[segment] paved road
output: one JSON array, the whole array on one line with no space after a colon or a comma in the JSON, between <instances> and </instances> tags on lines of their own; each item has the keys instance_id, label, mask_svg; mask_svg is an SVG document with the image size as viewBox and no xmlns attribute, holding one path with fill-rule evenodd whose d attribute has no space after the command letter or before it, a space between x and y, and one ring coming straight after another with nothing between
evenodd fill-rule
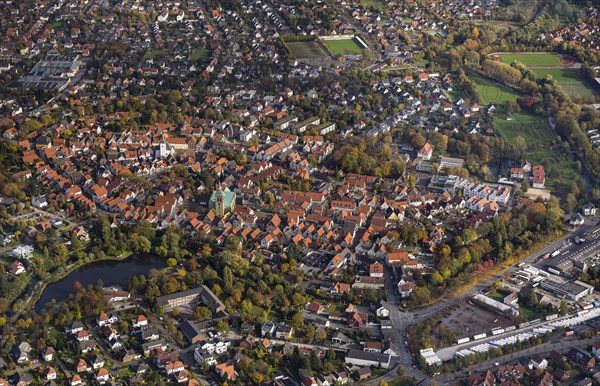
<instances>
[{"instance_id":1,"label":"paved road","mask_svg":"<svg viewBox=\"0 0 600 386\"><path fill-rule=\"evenodd\" d=\"M562 335L558 335L549 342L523 350L509 354L480 363L450 374L444 374L436 378L437 384L447 384L454 383L467 376L471 373L478 372L494 368L496 362L501 365L510 363L522 357L529 358L535 354L539 354L546 357L550 351L555 350L563 353L574 347L584 348L590 345L600 342L600 336L596 336L588 339L572 339L568 340L562 337Z\"/></svg>"},{"instance_id":2,"label":"paved road","mask_svg":"<svg viewBox=\"0 0 600 386\"><path fill-rule=\"evenodd\" d=\"M37 214L41 215L43 218L57 220L61 220L66 223L71 227L78 225L66 217L58 214L49 212L32 206L32 212L21 214L12 218L14 220L27 220L36 219L35 216Z\"/></svg>"},{"instance_id":3,"label":"paved road","mask_svg":"<svg viewBox=\"0 0 600 386\"><path fill-rule=\"evenodd\" d=\"M386 265L385 284L387 302L390 304L390 319L394 333L393 340L399 350L398 362L405 368L405 375L414 377L419 382L423 382L423 384L429 384L429 378L428 376L412 366L412 358L405 341L407 327L414 322L413 313L403 312L400 311L398 305L398 298L395 283L393 279L393 273ZM378 378L377 381L385 380L390 381L397 377L395 365L391 371L384 376Z\"/></svg>"}]
</instances>

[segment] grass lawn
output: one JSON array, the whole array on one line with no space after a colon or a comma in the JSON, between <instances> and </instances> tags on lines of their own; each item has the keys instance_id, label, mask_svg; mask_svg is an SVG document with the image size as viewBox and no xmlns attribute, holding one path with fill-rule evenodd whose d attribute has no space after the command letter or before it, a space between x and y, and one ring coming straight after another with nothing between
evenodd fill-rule
<instances>
[{"instance_id":1,"label":"grass lawn","mask_svg":"<svg viewBox=\"0 0 600 386\"><path fill-rule=\"evenodd\" d=\"M359 44L353 39L347 39L331 40L323 40L324 44L328 47L333 54L352 55L360 54L364 51Z\"/></svg>"},{"instance_id":2,"label":"grass lawn","mask_svg":"<svg viewBox=\"0 0 600 386\"><path fill-rule=\"evenodd\" d=\"M135 318L142 313L142 311L136 307L132 308L128 308L128 309L117 312L121 320L125 320L127 321Z\"/></svg>"},{"instance_id":3,"label":"grass lawn","mask_svg":"<svg viewBox=\"0 0 600 386\"><path fill-rule=\"evenodd\" d=\"M513 120L508 122L505 118L499 117L496 120L496 129L503 138L509 142L513 142L517 136L522 136L526 141L529 146L544 144L550 144L555 136L546 118L527 113L520 112L522 113L513 114Z\"/></svg>"},{"instance_id":4,"label":"grass lawn","mask_svg":"<svg viewBox=\"0 0 600 386\"><path fill-rule=\"evenodd\" d=\"M309 41L307 42L286 42L286 43L292 54L295 58L300 59L304 59L318 57L323 57L327 55L320 46L314 41Z\"/></svg>"},{"instance_id":5,"label":"grass lawn","mask_svg":"<svg viewBox=\"0 0 600 386\"><path fill-rule=\"evenodd\" d=\"M477 76L472 76L471 79L476 84L476 88L481 98L481 103L484 105L488 105L491 103L497 104L501 104L507 101L516 99L518 95L516 92L508 88L500 86Z\"/></svg>"},{"instance_id":6,"label":"grass lawn","mask_svg":"<svg viewBox=\"0 0 600 386\"><path fill-rule=\"evenodd\" d=\"M578 82L583 80L583 76L579 74L577 70L573 69L563 68L534 68L530 69L535 73L537 77L542 78L546 77L547 75L551 75L553 79L559 83L572 82Z\"/></svg>"},{"instance_id":7,"label":"grass lawn","mask_svg":"<svg viewBox=\"0 0 600 386\"><path fill-rule=\"evenodd\" d=\"M263 308L259 306L253 305L249 312L250 315L257 317L261 315L264 310Z\"/></svg>"},{"instance_id":8,"label":"grass lawn","mask_svg":"<svg viewBox=\"0 0 600 386\"><path fill-rule=\"evenodd\" d=\"M165 50L150 50L146 55L147 59L148 58L154 59L160 57L164 57L168 55L169 53L169 51Z\"/></svg>"},{"instance_id":9,"label":"grass lawn","mask_svg":"<svg viewBox=\"0 0 600 386\"><path fill-rule=\"evenodd\" d=\"M371 372L371 376L374 377L378 377L384 375L389 370L382 368L374 368Z\"/></svg>"},{"instance_id":10,"label":"grass lawn","mask_svg":"<svg viewBox=\"0 0 600 386\"><path fill-rule=\"evenodd\" d=\"M381 9L385 6L384 5L381 1L377 0L360 0L361 5L366 6L370 6L375 7L379 9Z\"/></svg>"},{"instance_id":11,"label":"grass lawn","mask_svg":"<svg viewBox=\"0 0 600 386\"><path fill-rule=\"evenodd\" d=\"M129 367L127 367L119 370L119 373L121 377L125 378L131 376L135 374Z\"/></svg>"},{"instance_id":12,"label":"grass lawn","mask_svg":"<svg viewBox=\"0 0 600 386\"><path fill-rule=\"evenodd\" d=\"M389 386L407 386L414 385L415 383L415 379L411 377L405 376L399 378L389 382L388 383Z\"/></svg>"},{"instance_id":13,"label":"grass lawn","mask_svg":"<svg viewBox=\"0 0 600 386\"><path fill-rule=\"evenodd\" d=\"M586 81L577 82L559 83L559 84L566 94L572 97L580 96L586 98L598 96L598 94Z\"/></svg>"},{"instance_id":14,"label":"grass lawn","mask_svg":"<svg viewBox=\"0 0 600 386\"><path fill-rule=\"evenodd\" d=\"M546 177L546 187L554 189L568 189L574 181L578 178L579 174L576 169L573 162L563 150L559 149L543 149L535 149L528 151L528 160L534 164L539 164L544 165Z\"/></svg>"},{"instance_id":15,"label":"grass lawn","mask_svg":"<svg viewBox=\"0 0 600 386\"><path fill-rule=\"evenodd\" d=\"M515 61L518 61L529 67L542 66L560 66L561 64L560 58L557 54L551 53L542 53L520 54L499 54L500 58L505 62L503 63L509 64Z\"/></svg>"},{"instance_id":16,"label":"grass lawn","mask_svg":"<svg viewBox=\"0 0 600 386\"><path fill-rule=\"evenodd\" d=\"M498 291L492 291L488 292L487 296L498 301L503 302L504 298L512 292L501 289L496 290Z\"/></svg>"},{"instance_id":17,"label":"grass lawn","mask_svg":"<svg viewBox=\"0 0 600 386\"><path fill-rule=\"evenodd\" d=\"M531 70L534 71L537 77L543 78L549 75L562 87L565 93L572 97L582 96L583 97L592 97L597 95L593 88L589 85L580 73L576 69L558 68L535 68Z\"/></svg>"},{"instance_id":18,"label":"grass lawn","mask_svg":"<svg viewBox=\"0 0 600 386\"><path fill-rule=\"evenodd\" d=\"M347 306L348 305L340 304L332 304L331 306L325 309L325 312L329 313L334 312L340 313L344 313Z\"/></svg>"},{"instance_id":19,"label":"grass lawn","mask_svg":"<svg viewBox=\"0 0 600 386\"><path fill-rule=\"evenodd\" d=\"M191 57L192 61L196 61L200 59L204 59L208 57L208 53L210 52L206 49L193 49Z\"/></svg>"},{"instance_id":20,"label":"grass lawn","mask_svg":"<svg viewBox=\"0 0 600 386\"><path fill-rule=\"evenodd\" d=\"M542 314L538 313L528 306L520 305L519 309L521 315L525 320L529 321L542 318L543 316Z\"/></svg>"}]
</instances>

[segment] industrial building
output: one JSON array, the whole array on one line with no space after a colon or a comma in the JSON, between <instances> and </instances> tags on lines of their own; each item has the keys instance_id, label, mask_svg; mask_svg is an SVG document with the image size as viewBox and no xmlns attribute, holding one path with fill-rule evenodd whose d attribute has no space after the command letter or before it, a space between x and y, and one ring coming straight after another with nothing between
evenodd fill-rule
<instances>
[{"instance_id":1,"label":"industrial building","mask_svg":"<svg viewBox=\"0 0 600 386\"><path fill-rule=\"evenodd\" d=\"M352 349L347 352L345 359L345 362L359 366L380 366L386 370L390 365L391 359L392 358L388 355L380 353L368 352L356 349Z\"/></svg>"},{"instance_id":2,"label":"industrial building","mask_svg":"<svg viewBox=\"0 0 600 386\"><path fill-rule=\"evenodd\" d=\"M506 317L511 318L515 317L519 315L519 311L516 309L493 299L486 296L482 294L478 294L473 297L473 301L482 307Z\"/></svg>"},{"instance_id":3,"label":"industrial building","mask_svg":"<svg viewBox=\"0 0 600 386\"><path fill-rule=\"evenodd\" d=\"M25 87L62 91L66 88L70 81L80 70L83 64L82 60L77 56L62 55L55 51L50 53L43 59L36 63L27 75L20 79L19 83Z\"/></svg>"},{"instance_id":4,"label":"industrial building","mask_svg":"<svg viewBox=\"0 0 600 386\"><path fill-rule=\"evenodd\" d=\"M594 292L594 287L580 281L560 281L557 279L546 279L540 282L540 287L548 291L555 293L557 296L562 297L564 296L570 299L577 301L585 296L590 294Z\"/></svg>"}]
</instances>

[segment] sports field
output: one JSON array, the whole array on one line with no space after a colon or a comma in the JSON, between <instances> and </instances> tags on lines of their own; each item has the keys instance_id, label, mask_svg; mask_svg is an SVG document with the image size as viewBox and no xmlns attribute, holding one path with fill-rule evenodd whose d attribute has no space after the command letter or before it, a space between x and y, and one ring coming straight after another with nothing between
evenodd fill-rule
<instances>
[{"instance_id":1,"label":"sports field","mask_svg":"<svg viewBox=\"0 0 600 386\"><path fill-rule=\"evenodd\" d=\"M316 41L308 41L306 42L286 42L286 44L290 50L293 56L298 59L308 59L318 57L322 57L326 56L326 54Z\"/></svg>"},{"instance_id":2,"label":"sports field","mask_svg":"<svg viewBox=\"0 0 600 386\"><path fill-rule=\"evenodd\" d=\"M584 81L579 82L559 83L560 87L563 89L566 94L572 97L576 97L579 96L585 98L593 97L598 95L593 88Z\"/></svg>"},{"instance_id":3,"label":"sports field","mask_svg":"<svg viewBox=\"0 0 600 386\"><path fill-rule=\"evenodd\" d=\"M553 79L559 83L580 82L583 78L576 69L560 68L532 68L531 70L535 73L538 78L543 78L547 75L551 75Z\"/></svg>"},{"instance_id":4,"label":"sports field","mask_svg":"<svg viewBox=\"0 0 600 386\"><path fill-rule=\"evenodd\" d=\"M534 71L537 77L543 78L549 75L559 84L566 94L572 97L580 96L583 97L592 97L596 95L595 91L588 84L580 73L576 69L560 68L533 68L532 71Z\"/></svg>"},{"instance_id":5,"label":"sports field","mask_svg":"<svg viewBox=\"0 0 600 386\"><path fill-rule=\"evenodd\" d=\"M476 89L480 96L480 102L484 105L488 105L491 103L497 104L501 104L507 101L514 100L517 98L518 94L512 90L508 88L499 86L480 77L476 76L472 76L471 79L476 85Z\"/></svg>"},{"instance_id":6,"label":"sports field","mask_svg":"<svg viewBox=\"0 0 600 386\"><path fill-rule=\"evenodd\" d=\"M323 43L328 47L332 54L349 55L357 55L363 53L363 48L356 42L354 38L345 38L343 39L322 39Z\"/></svg>"},{"instance_id":7,"label":"sports field","mask_svg":"<svg viewBox=\"0 0 600 386\"><path fill-rule=\"evenodd\" d=\"M559 55L552 53L503 53L498 55L502 60L505 64L510 64L515 61L519 61L528 67L541 67L548 66L550 67L557 66L557 67L562 65Z\"/></svg>"}]
</instances>

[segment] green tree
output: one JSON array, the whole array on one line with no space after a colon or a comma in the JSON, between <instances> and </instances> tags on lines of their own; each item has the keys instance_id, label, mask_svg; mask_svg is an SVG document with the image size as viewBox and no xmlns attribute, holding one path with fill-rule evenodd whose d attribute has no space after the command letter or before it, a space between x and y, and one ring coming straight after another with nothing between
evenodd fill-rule
<instances>
[{"instance_id":1,"label":"green tree","mask_svg":"<svg viewBox=\"0 0 600 386\"><path fill-rule=\"evenodd\" d=\"M562 316L567 315L569 311L569 307L566 301L562 300L560 304L559 311L560 316Z\"/></svg>"},{"instance_id":2,"label":"green tree","mask_svg":"<svg viewBox=\"0 0 600 386\"><path fill-rule=\"evenodd\" d=\"M211 311L208 307L200 306L199 306L194 308L193 315L195 319L201 320L201 321L210 319L212 317L212 313Z\"/></svg>"},{"instance_id":3,"label":"green tree","mask_svg":"<svg viewBox=\"0 0 600 386\"><path fill-rule=\"evenodd\" d=\"M315 335L315 329L313 325L312 324L308 324L306 327L305 332L305 336L306 342L310 344L311 343L314 341Z\"/></svg>"},{"instance_id":4,"label":"green tree","mask_svg":"<svg viewBox=\"0 0 600 386\"><path fill-rule=\"evenodd\" d=\"M229 323L224 319L222 319L218 321L217 325L217 329L219 332L219 333L223 334L227 333L230 329Z\"/></svg>"},{"instance_id":5,"label":"green tree","mask_svg":"<svg viewBox=\"0 0 600 386\"><path fill-rule=\"evenodd\" d=\"M231 290L233 285L233 273L231 269L227 266L226 266L223 271L223 288L228 294Z\"/></svg>"}]
</instances>

